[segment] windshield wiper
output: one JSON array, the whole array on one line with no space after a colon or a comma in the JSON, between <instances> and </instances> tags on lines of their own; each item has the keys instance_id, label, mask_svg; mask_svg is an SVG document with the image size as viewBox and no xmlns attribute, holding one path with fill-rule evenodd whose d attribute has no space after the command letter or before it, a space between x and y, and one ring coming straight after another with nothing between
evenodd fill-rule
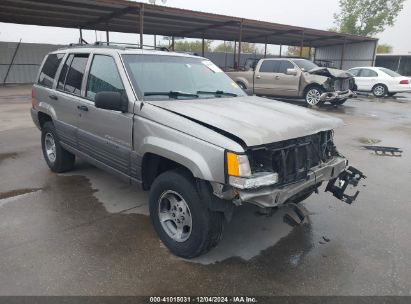
<instances>
[{"instance_id":1,"label":"windshield wiper","mask_svg":"<svg viewBox=\"0 0 411 304\"><path fill-rule=\"evenodd\" d=\"M211 94L217 96L228 96L237 97L238 95L234 93L229 92L225 92L221 90L216 90L218 91L197 91L197 94Z\"/></svg>"},{"instance_id":2,"label":"windshield wiper","mask_svg":"<svg viewBox=\"0 0 411 304\"><path fill-rule=\"evenodd\" d=\"M178 91L170 91L166 92L146 92L145 91L144 96L167 96L170 98L176 98L176 99L181 96L182 97L193 97L197 98L200 97L196 94L184 92Z\"/></svg>"}]
</instances>

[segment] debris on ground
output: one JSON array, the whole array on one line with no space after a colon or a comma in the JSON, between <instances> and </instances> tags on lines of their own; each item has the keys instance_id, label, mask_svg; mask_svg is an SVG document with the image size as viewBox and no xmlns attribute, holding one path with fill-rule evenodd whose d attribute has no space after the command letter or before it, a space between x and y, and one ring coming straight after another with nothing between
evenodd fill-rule
<instances>
[{"instance_id":1,"label":"debris on ground","mask_svg":"<svg viewBox=\"0 0 411 304\"><path fill-rule=\"evenodd\" d=\"M357 137L357 141L363 144L371 145L381 142L381 140L372 138L363 137L359 137L358 139Z\"/></svg>"},{"instance_id":2,"label":"debris on ground","mask_svg":"<svg viewBox=\"0 0 411 304\"><path fill-rule=\"evenodd\" d=\"M377 146L372 146L366 145L368 146L363 146L363 148L374 151L376 155L383 156L390 156L401 157L403 151L396 147Z\"/></svg>"}]
</instances>

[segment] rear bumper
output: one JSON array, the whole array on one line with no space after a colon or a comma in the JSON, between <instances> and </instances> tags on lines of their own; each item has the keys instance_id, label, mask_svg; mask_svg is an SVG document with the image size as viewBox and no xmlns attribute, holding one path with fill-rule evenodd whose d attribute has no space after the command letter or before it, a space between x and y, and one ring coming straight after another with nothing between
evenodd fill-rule
<instances>
[{"instance_id":1,"label":"rear bumper","mask_svg":"<svg viewBox=\"0 0 411 304\"><path fill-rule=\"evenodd\" d=\"M41 128L40 123L38 117L38 111L32 108L30 111L31 116L34 123L39 130L41 130Z\"/></svg>"},{"instance_id":2,"label":"rear bumper","mask_svg":"<svg viewBox=\"0 0 411 304\"><path fill-rule=\"evenodd\" d=\"M338 176L347 166L347 162L345 158L339 157L335 157L330 161L314 168L309 172L306 180L293 184L282 187L271 186L250 190L237 190L240 202L250 203L263 208L275 207L284 203L288 199L310 187L314 186L321 182L327 181Z\"/></svg>"},{"instance_id":3,"label":"rear bumper","mask_svg":"<svg viewBox=\"0 0 411 304\"><path fill-rule=\"evenodd\" d=\"M402 93L411 92L411 86L409 85L395 85L388 88L388 91L391 93Z\"/></svg>"},{"instance_id":4,"label":"rear bumper","mask_svg":"<svg viewBox=\"0 0 411 304\"><path fill-rule=\"evenodd\" d=\"M320 98L321 101L332 101L345 99L358 97L356 96L358 95L354 92L350 90L346 91L342 91L328 92L322 94Z\"/></svg>"}]
</instances>

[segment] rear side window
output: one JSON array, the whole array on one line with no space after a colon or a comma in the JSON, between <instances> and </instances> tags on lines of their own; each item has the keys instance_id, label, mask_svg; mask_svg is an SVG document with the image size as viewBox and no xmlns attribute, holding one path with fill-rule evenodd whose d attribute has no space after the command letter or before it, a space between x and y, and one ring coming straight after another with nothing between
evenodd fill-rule
<instances>
[{"instance_id":1,"label":"rear side window","mask_svg":"<svg viewBox=\"0 0 411 304\"><path fill-rule=\"evenodd\" d=\"M86 97L92 100L95 100L95 95L99 92L105 91L114 92L124 92L124 88L114 60L111 56L101 55L95 55L91 66L87 82L87 86Z\"/></svg>"},{"instance_id":2,"label":"rear side window","mask_svg":"<svg viewBox=\"0 0 411 304\"><path fill-rule=\"evenodd\" d=\"M86 67L89 55L87 54L70 54L67 59L61 71L58 83L58 89L77 95L80 95L81 91L81 87Z\"/></svg>"},{"instance_id":3,"label":"rear side window","mask_svg":"<svg viewBox=\"0 0 411 304\"><path fill-rule=\"evenodd\" d=\"M360 75L358 76L363 77L378 77L377 71L376 73L375 71L368 69L361 69Z\"/></svg>"},{"instance_id":4,"label":"rear side window","mask_svg":"<svg viewBox=\"0 0 411 304\"><path fill-rule=\"evenodd\" d=\"M58 68L64 55L64 54L59 53L61 54L49 54L46 59L39 76L38 84L42 85L49 88L52 88L55 76Z\"/></svg>"}]
</instances>

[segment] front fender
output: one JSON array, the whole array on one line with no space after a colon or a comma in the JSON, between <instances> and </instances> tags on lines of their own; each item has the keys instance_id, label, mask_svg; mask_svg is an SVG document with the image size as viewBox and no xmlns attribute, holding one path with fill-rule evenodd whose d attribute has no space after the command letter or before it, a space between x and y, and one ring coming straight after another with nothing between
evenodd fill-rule
<instances>
[{"instance_id":1,"label":"front fender","mask_svg":"<svg viewBox=\"0 0 411 304\"><path fill-rule=\"evenodd\" d=\"M204 180L210 181L223 182L225 181L224 170L224 150L215 146L202 142L201 145L192 143L190 144L187 142L184 144L162 138L152 136L144 137L144 142L137 153L143 156L148 153L150 153L169 159L189 169L192 173L194 177Z\"/></svg>"}]
</instances>

